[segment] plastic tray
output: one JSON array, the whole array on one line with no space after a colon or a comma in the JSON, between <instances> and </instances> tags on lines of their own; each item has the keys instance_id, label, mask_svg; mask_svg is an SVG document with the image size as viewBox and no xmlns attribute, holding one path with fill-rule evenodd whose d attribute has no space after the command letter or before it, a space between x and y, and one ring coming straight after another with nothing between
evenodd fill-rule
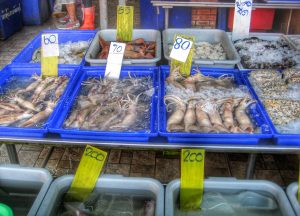
<instances>
[{"instance_id":1,"label":"plastic tray","mask_svg":"<svg viewBox=\"0 0 300 216\"><path fill-rule=\"evenodd\" d=\"M269 115L266 110L265 109L263 104L256 92L252 86L249 79L248 78L250 72L251 74L251 71L247 70L249 71L243 71L242 74L242 78L262 108L264 110L265 110L263 113L265 116L273 132L273 135L275 143L279 145L300 145L300 134L287 134L279 133L272 121Z\"/></svg>"},{"instance_id":2,"label":"plastic tray","mask_svg":"<svg viewBox=\"0 0 300 216\"><path fill-rule=\"evenodd\" d=\"M44 30L39 33L33 40L29 42L26 46L12 61L13 64L28 64L36 66L40 66L40 63L30 63L32 56L34 52L37 48L41 47L41 35L45 33L57 33L58 35L59 44L65 43L69 41L73 42L84 41L92 41L96 33L96 31L85 30L79 31L81 30ZM75 64L59 64L69 67L78 67L79 65ZM82 60L81 64L85 63L84 62L84 56Z\"/></svg>"},{"instance_id":3,"label":"plastic tray","mask_svg":"<svg viewBox=\"0 0 300 216\"><path fill-rule=\"evenodd\" d=\"M300 216L300 207L299 203L297 199L298 187L298 183L296 182L292 183L287 187L287 188L286 192L289 200L297 216Z\"/></svg>"},{"instance_id":4,"label":"plastic tray","mask_svg":"<svg viewBox=\"0 0 300 216\"><path fill-rule=\"evenodd\" d=\"M288 41L289 39L290 44L291 44L299 50L300 50L300 35L284 35L284 37L286 37ZM294 40L298 40L299 41L298 44L294 42Z\"/></svg>"},{"instance_id":5,"label":"plastic tray","mask_svg":"<svg viewBox=\"0 0 300 216\"><path fill-rule=\"evenodd\" d=\"M283 34L277 33L251 33L250 32L249 37L258 37L260 39L272 41L276 41L280 39L282 39L286 41L293 49L296 49L296 47L288 40L287 39ZM243 68L245 67L241 64L243 63L241 61L238 65L238 68L241 70L254 70L252 69ZM230 40L232 40L232 33L229 33L228 31L227 35L229 36ZM297 67L299 67L299 65L294 66Z\"/></svg>"},{"instance_id":6,"label":"plastic tray","mask_svg":"<svg viewBox=\"0 0 300 216\"><path fill-rule=\"evenodd\" d=\"M29 137L45 137L48 131L47 128L51 121L55 112L63 101L68 92L72 90L78 78L77 68L59 68L58 72L59 76L64 75L71 77L66 88L60 99L58 101L52 113L45 122L43 127L39 128L30 127L26 128L16 127L10 127L0 126L0 136L6 136ZM31 76L35 74L41 75L41 71L40 67L36 67L28 65L24 65L23 67L11 65L4 67L1 73L0 80L0 90L1 86L5 85L7 79L13 76Z\"/></svg>"},{"instance_id":7,"label":"plastic tray","mask_svg":"<svg viewBox=\"0 0 300 216\"><path fill-rule=\"evenodd\" d=\"M210 178L204 181L204 192L217 192L230 194L235 193L246 191L250 191L260 193L271 195L276 200L279 207L281 211L282 215L294 216L295 215L291 206L284 192L278 185L274 183L269 181L259 180L237 180L233 178ZM165 210L165 216L174 216L174 211L175 205L178 199L180 190L180 180L174 180L168 184L166 189ZM255 205L255 199L254 201L253 205Z\"/></svg>"},{"instance_id":8,"label":"plastic tray","mask_svg":"<svg viewBox=\"0 0 300 216\"><path fill-rule=\"evenodd\" d=\"M17 203L11 203L10 197L4 200L1 199L1 203L4 203L12 207L14 212L18 211L27 210L27 216L35 216L49 188L52 181L52 177L50 173L46 169L34 168L27 168L14 165L0 165L0 188L6 192L11 196L19 194L22 196L26 195L30 197L37 196L36 197L32 205L29 209L25 209L17 205ZM23 212L24 216L26 214Z\"/></svg>"},{"instance_id":9,"label":"plastic tray","mask_svg":"<svg viewBox=\"0 0 300 216\"><path fill-rule=\"evenodd\" d=\"M156 43L156 53L154 58L152 59L125 59L124 57L122 64L126 65L155 66L157 63L161 58L161 36L160 32L156 30L144 29L134 29L133 31L133 35L132 39L143 38L147 41L155 41ZM116 41L116 38L117 30L111 29L105 29L107 30L102 30L97 33L88 50L85 60L89 65L93 66L97 66L106 65L107 61L106 59L96 59L96 57L100 49L99 38L100 35L104 40L109 41Z\"/></svg>"},{"instance_id":10,"label":"plastic tray","mask_svg":"<svg viewBox=\"0 0 300 216\"><path fill-rule=\"evenodd\" d=\"M94 191L101 192L105 192L121 194L128 195L136 195L145 196L156 200L155 216L164 216L164 189L161 183L156 180L148 178L130 177L124 177L117 175L102 175L98 180L95 187ZM72 174L67 176L63 176L56 179L51 186L36 216L49 216L56 215L58 208L62 201L63 195L66 193L70 186L74 177Z\"/></svg>"},{"instance_id":11,"label":"plastic tray","mask_svg":"<svg viewBox=\"0 0 300 216\"><path fill-rule=\"evenodd\" d=\"M190 36L195 36L195 42L200 42L219 43L221 42L224 49L226 53L228 60L206 60L194 59L192 64L204 67L211 67L230 68L234 68L236 64L240 63L240 58L228 36L225 31L216 29L211 30L209 29L168 29L163 31L163 39L164 57L170 61L169 52L169 45L173 43L175 34L182 34Z\"/></svg>"},{"instance_id":12,"label":"plastic tray","mask_svg":"<svg viewBox=\"0 0 300 216\"><path fill-rule=\"evenodd\" d=\"M143 131L129 132L106 131L88 130L72 129L68 129L62 128L64 122L67 118L70 111L73 105L76 100L77 96L80 92L81 87L81 83L89 77L103 77L105 72L105 67L87 67L81 71L82 75L78 80L77 84L72 92L68 96L68 100L66 104L61 104L59 109L56 110L54 119L55 119L49 128L50 132L59 134L63 138L103 140L110 141L148 141L150 137L156 137L158 133L157 130L157 115L158 81L157 77L158 75L158 71L156 67L123 67L121 73L121 77L128 77L128 73L129 71L131 76L152 76L153 82L153 86L155 90L152 100L150 122L150 132Z\"/></svg>"},{"instance_id":13,"label":"plastic tray","mask_svg":"<svg viewBox=\"0 0 300 216\"><path fill-rule=\"evenodd\" d=\"M215 144L258 144L260 140L271 139L272 137L272 132L263 114L262 113L264 112L260 105L258 104L249 110L252 117L255 121L258 126L262 128L262 133L249 134L217 133L197 133L175 132L166 132L167 116L166 107L163 101L165 94L165 80L169 73L169 67L161 67L161 78L160 83L161 89L159 97L159 134L167 138L169 142L184 143L192 143ZM214 69L202 68L201 71L204 75L207 75L217 77L224 75L229 75L233 77L238 85L244 84L243 83L238 74L238 70L226 69ZM251 97L252 95L250 91Z\"/></svg>"}]
</instances>

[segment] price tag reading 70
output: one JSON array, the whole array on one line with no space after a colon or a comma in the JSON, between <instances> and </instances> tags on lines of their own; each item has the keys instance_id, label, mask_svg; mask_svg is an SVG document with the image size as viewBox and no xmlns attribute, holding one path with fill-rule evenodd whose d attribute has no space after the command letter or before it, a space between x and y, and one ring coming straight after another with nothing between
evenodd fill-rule
<instances>
[{"instance_id":1,"label":"price tag reading 70","mask_svg":"<svg viewBox=\"0 0 300 216\"><path fill-rule=\"evenodd\" d=\"M121 43L111 42L109 51L109 55L108 55L106 68L105 73L105 77L115 79L119 79L122 63L126 45L125 43Z\"/></svg>"},{"instance_id":2,"label":"price tag reading 70","mask_svg":"<svg viewBox=\"0 0 300 216\"><path fill-rule=\"evenodd\" d=\"M193 43L193 42L184 38L177 36L173 45L173 47L170 54L170 58L177 60L184 63L184 61L185 63L192 47Z\"/></svg>"}]
</instances>

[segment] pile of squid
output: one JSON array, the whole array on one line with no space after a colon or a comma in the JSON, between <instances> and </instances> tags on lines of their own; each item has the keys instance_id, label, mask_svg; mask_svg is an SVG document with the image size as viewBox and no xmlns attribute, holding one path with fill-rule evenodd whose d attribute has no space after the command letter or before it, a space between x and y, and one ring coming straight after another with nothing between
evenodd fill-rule
<instances>
[{"instance_id":1,"label":"pile of squid","mask_svg":"<svg viewBox=\"0 0 300 216\"><path fill-rule=\"evenodd\" d=\"M142 38L137 38L131 42L127 42L126 45L124 54L124 58L127 59L152 59L155 57L156 53L156 42L147 42ZM107 59L109 53L110 43L111 42L106 41L100 36L99 38L100 50L96 58L101 59Z\"/></svg>"},{"instance_id":2,"label":"pile of squid","mask_svg":"<svg viewBox=\"0 0 300 216\"><path fill-rule=\"evenodd\" d=\"M63 93L66 86L68 82L69 78L65 76L55 77L47 77L43 79L40 76L34 75L30 78L18 77L13 77L9 79L4 87L4 94L0 95L0 126L30 127L41 127L50 115L60 97Z\"/></svg>"},{"instance_id":3,"label":"pile of squid","mask_svg":"<svg viewBox=\"0 0 300 216\"><path fill-rule=\"evenodd\" d=\"M130 77L119 80L111 79L102 79L90 77L86 81L82 83L81 91L68 117L64 123L64 128L78 128L88 130L117 131L133 131L144 130L148 131L150 127L150 118L151 100L153 92L153 86L151 77Z\"/></svg>"},{"instance_id":4,"label":"pile of squid","mask_svg":"<svg viewBox=\"0 0 300 216\"><path fill-rule=\"evenodd\" d=\"M233 77L223 76L216 78L204 75L199 71L195 74L186 78L181 76L178 69L176 67L167 78L166 94L164 100L168 114L166 131L171 132L183 132L206 133L254 133L256 130L256 125L252 121L249 111L250 106L255 105L256 101L251 99L251 97L246 89L240 86L236 86Z\"/></svg>"}]
</instances>

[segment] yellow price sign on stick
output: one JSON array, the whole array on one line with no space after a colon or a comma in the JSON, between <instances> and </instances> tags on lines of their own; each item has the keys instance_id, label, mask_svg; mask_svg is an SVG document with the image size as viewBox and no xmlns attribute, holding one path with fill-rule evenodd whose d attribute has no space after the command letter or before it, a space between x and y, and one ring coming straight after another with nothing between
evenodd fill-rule
<instances>
[{"instance_id":1,"label":"yellow price sign on stick","mask_svg":"<svg viewBox=\"0 0 300 216\"><path fill-rule=\"evenodd\" d=\"M298 155L299 162L299 166L298 181L298 185L297 198L299 205L300 203L300 156Z\"/></svg>"},{"instance_id":2,"label":"yellow price sign on stick","mask_svg":"<svg viewBox=\"0 0 300 216\"><path fill-rule=\"evenodd\" d=\"M42 75L43 77L48 76L58 76L58 59L59 53L58 38L58 34L42 34L41 43L41 67Z\"/></svg>"},{"instance_id":3,"label":"yellow price sign on stick","mask_svg":"<svg viewBox=\"0 0 300 216\"><path fill-rule=\"evenodd\" d=\"M107 153L97 148L87 145L84 152L80 162L69 191L67 193L67 200L71 200L84 201L89 195L93 190L95 186L99 176L106 161Z\"/></svg>"},{"instance_id":4,"label":"yellow price sign on stick","mask_svg":"<svg viewBox=\"0 0 300 216\"><path fill-rule=\"evenodd\" d=\"M192 210L200 209L202 201L204 184L204 168L205 154L205 150L197 149L182 149L181 154L181 174L180 197L180 209L185 211Z\"/></svg>"},{"instance_id":5,"label":"yellow price sign on stick","mask_svg":"<svg viewBox=\"0 0 300 216\"><path fill-rule=\"evenodd\" d=\"M171 62L171 71L175 70L174 69L179 67L179 69L182 74L182 75L186 77L190 75L190 73L192 65L194 49L194 45L195 37L176 34L174 37L174 43L170 54Z\"/></svg>"},{"instance_id":6,"label":"yellow price sign on stick","mask_svg":"<svg viewBox=\"0 0 300 216\"><path fill-rule=\"evenodd\" d=\"M132 41L133 27L133 26L134 6L118 6L117 9L117 40L125 42Z\"/></svg>"}]
</instances>

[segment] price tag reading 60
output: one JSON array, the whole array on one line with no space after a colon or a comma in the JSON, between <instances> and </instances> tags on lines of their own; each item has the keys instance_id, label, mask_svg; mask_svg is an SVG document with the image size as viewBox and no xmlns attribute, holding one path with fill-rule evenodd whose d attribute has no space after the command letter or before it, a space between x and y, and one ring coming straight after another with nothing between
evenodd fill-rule
<instances>
[{"instance_id":1,"label":"price tag reading 60","mask_svg":"<svg viewBox=\"0 0 300 216\"><path fill-rule=\"evenodd\" d=\"M58 43L57 42L57 34L49 34L45 35L44 33L43 37L43 41L45 45L52 44Z\"/></svg>"},{"instance_id":2,"label":"price tag reading 60","mask_svg":"<svg viewBox=\"0 0 300 216\"><path fill-rule=\"evenodd\" d=\"M177 60L184 63L184 61L185 63L192 47L193 43L193 42L184 38L177 36L173 45L173 47L170 54L170 58Z\"/></svg>"},{"instance_id":3,"label":"price tag reading 60","mask_svg":"<svg viewBox=\"0 0 300 216\"><path fill-rule=\"evenodd\" d=\"M58 36L58 34L43 34L42 37L42 53L43 57L46 57L59 56Z\"/></svg>"}]
</instances>

